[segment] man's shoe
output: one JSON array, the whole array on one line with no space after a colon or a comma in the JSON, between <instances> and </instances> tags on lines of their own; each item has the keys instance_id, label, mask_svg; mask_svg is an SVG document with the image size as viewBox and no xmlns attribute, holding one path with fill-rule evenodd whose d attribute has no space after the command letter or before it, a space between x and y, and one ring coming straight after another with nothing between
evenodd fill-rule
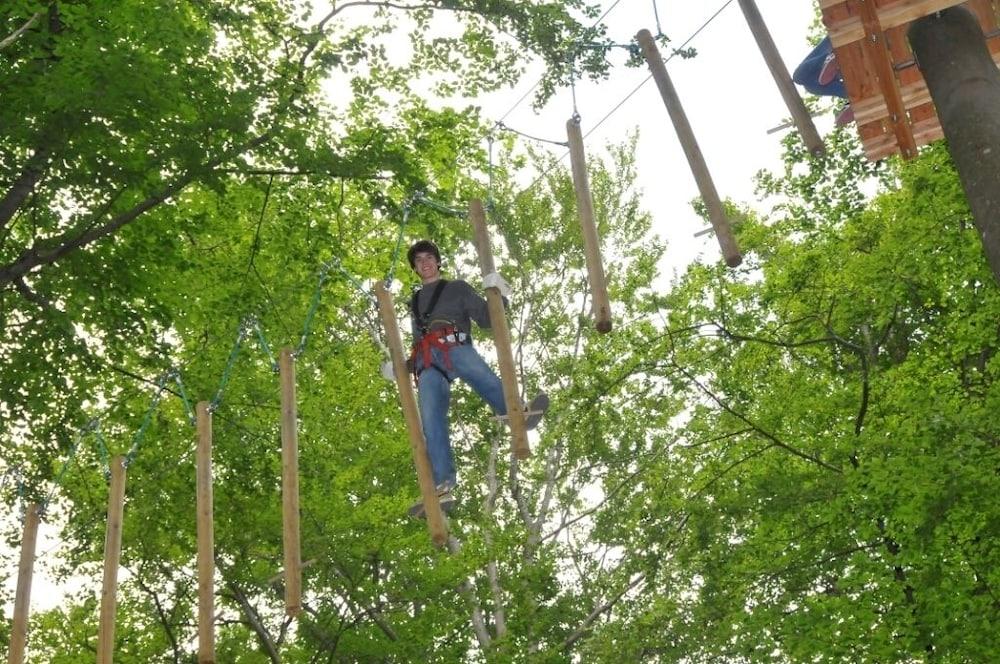
<instances>
[{"instance_id":1,"label":"man's shoe","mask_svg":"<svg viewBox=\"0 0 1000 664\"><path fill-rule=\"evenodd\" d=\"M524 412L525 424L527 430L531 430L537 427L549 406L549 398L545 392L539 392L525 408ZM509 417L506 415L497 415L496 417L500 422L509 426Z\"/></svg>"},{"instance_id":2,"label":"man's shoe","mask_svg":"<svg viewBox=\"0 0 1000 664\"><path fill-rule=\"evenodd\" d=\"M437 486L438 501L442 511L446 514L450 514L455 504L455 499L451 492L455 485L453 482L445 482ZM418 519L422 519L426 517L426 512L422 500L413 504L408 510L408 516Z\"/></svg>"},{"instance_id":3,"label":"man's shoe","mask_svg":"<svg viewBox=\"0 0 1000 664\"><path fill-rule=\"evenodd\" d=\"M526 429L531 430L536 428L548 409L550 403L549 398L545 392L539 392L528 405L525 414L525 421Z\"/></svg>"},{"instance_id":4,"label":"man's shoe","mask_svg":"<svg viewBox=\"0 0 1000 664\"><path fill-rule=\"evenodd\" d=\"M821 85L825 86L832 82L840 72L839 64L836 57L836 54L831 52L825 59L817 77L817 82Z\"/></svg>"},{"instance_id":5,"label":"man's shoe","mask_svg":"<svg viewBox=\"0 0 1000 664\"><path fill-rule=\"evenodd\" d=\"M855 117L853 108L849 103L835 116L835 125L839 127L844 126L854 121Z\"/></svg>"}]
</instances>

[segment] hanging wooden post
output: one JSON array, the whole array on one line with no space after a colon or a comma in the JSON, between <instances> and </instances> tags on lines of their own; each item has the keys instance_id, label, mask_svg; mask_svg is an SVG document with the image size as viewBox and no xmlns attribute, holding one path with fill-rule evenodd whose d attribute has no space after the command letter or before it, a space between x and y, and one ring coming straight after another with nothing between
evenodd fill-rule
<instances>
[{"instance_id":1,"label":"hanging wooden post","mask_svg":"<svg viewBox=\"0 0 1000 664\"><path fill-rule=\"evenodd\" d=\"M596 328L599 332L606 333L612 329L611 313L606 280L600 249L600 243L594 214L579 116L574 115L567 123L567 130L572 173L579 217L584 241L589 284L591 289L592 305Z\"/></svg>"},{"instance_id":2,"label":"hanging wooden post","mask_svg":"<svg viewBox=\"0 0 1000 664\"><path fill-rule=\"evenodd\" d=\"M403 412L409 435L413 459L417 474L427 521L432 540L437 547L444 547L447 541L447 531L444 516L441 510L427 452L418 409L407 369L392 295L380 281L376 287L376 297L379 305L380 315L385 331Z\"/></svg>"},{"instance_id":3,"label":"hanging wooden post","mask_svg":"<svg viewBox=\"0 0 1000 664\"><path fill-rule=\"evenodd\" d=\"M197 560L199 601L198 606L198 664L215 664L214 619L214 542L212 456L212 419L209 401L202 401L196 405L198 439L196 457L196 498L198 547Z\"/></svg>"},{"instance_id":4,"label":"hanging wooden post","mask_svg":"<svg viewBox=\"0 0 1000 664\"><path fill-rule=\"evenodd\" d=\"M302 611L301 586L301 568L298 470L297 415L294 356L291 348L285 347L280 351L279 362L281 393L282 480L284 566L286 615L294 617Z\"/></svg>"},{"instance_id":5,"label":"hanging wooden post","mask_svg":"<svg viewBox=\"0 0 1000 664\"><path fill-rule=\"evenodd\" d=\"M26 506L17 583L14 607L13 622L8 660L8 664L23 664L27 641L28 620L30 609L30 596L40 515L40 506L36 503L31 503Z\"/></svg>"},{"instance_id":6,"label":"hanging wooden post","mask_svg":"<svg viewBox=\"0 0 1000 664\"><path fill-rule=\"evenodd\" d=\"M815 155L823 154L825 150L824 144L817 131L810 115L797 91L754 0L738 0L749 27L754 37L805 145Z\"/></svg>"},{"instance_id":7,"label":"hanging wooden post","mask_svg":"<svg viewBox=\"0 0 1000 664\"><path fill-rule=\"evenodd\" d=\"M125 483L125 472L124 457L119 455L112 458L110 462L110 471L111 475L109 492L106 531L104 571L101 603L97 659L98 664L112 664L114 653L114 640L118 578L121 552Z\"/></svg>"},{"instance_id":8,"label":"hanging wooden post","mask_svg":"<svg viewBox=\"0 0 1000 664\"><path fill-rule=\"evenodd\" d=\"M709 214L709 218L726 262L731 267L737 267L742 261L742 256L734 238L720 199L700 149L651 33L644 29L639 31L636 37L666 106Z\"/></svg>"},{"instance_id":9,"label":"hanging wooden post","mask_svg":"<svg viewBox=\"0 0 1000 664\"><path fill-rule=\"evenodd\" d=\"M530 455L524 411L518 387L519 382L511 348L510 333L501 294L497 288L487 288L486 295L491 327L493 332L509 425L511 430L514 454L519 459L527 459ZM488 232L486 224L484 207L479 199L470 200L469 215L474 232L475 243L483 276L496 271Z\"/></svg>"}]
</instances>

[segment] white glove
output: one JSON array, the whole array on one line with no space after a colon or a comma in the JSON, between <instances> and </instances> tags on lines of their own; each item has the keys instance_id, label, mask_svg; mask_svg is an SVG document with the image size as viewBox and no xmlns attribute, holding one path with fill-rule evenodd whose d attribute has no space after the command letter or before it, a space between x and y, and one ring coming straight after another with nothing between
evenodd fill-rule
<instances>
[{"instance_id":1,"label":"white glove","mask_svg":"<svg viewBox=\"0 0 1000 664\"><path fill-rule=\"evenodd\" d=\"M395 381L395 375L394 368L393 364L391 360L387 360L381 363L380 370L381 376L385 379L389 381Z\"/></svg>"},{"instance_id":2,"label":"white glove","mask_svg":"<svg viewBox=\"0 0 1000 664\"><path fill-rule=\"evenodd\" d=\"M508 283L503 278L500 274L494 271L488 274L483 277L483 284L484 288L496 288L504 298L510 298L512 294L512 290Z\"/></svg>"}]
</instances>

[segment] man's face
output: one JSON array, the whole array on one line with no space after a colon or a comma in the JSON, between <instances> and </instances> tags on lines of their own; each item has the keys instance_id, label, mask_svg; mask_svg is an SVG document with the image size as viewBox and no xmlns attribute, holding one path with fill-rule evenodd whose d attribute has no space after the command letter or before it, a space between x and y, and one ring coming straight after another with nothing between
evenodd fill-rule
<instances>
[{"instance_id":1,"label":"man's face","mask_svg":"<svg viewBox=\"0 0 1000 664\"><path fill-rule=\"evenodd\" d=\"M420 277L423 283L427 283L437 280L440 276L440 272L437 260L433 253L429 252L417 252L414 256L414 264L415 270Z\"/></svg>"}]
</instances>

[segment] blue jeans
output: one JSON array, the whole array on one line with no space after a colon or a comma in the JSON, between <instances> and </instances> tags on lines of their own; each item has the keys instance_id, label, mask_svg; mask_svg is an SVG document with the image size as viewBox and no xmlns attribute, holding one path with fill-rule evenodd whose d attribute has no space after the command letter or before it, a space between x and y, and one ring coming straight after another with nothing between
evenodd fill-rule
<instances>
[{"instance_id":1,"label":"blue jeans","mask_svg":"<svg viewBox=\"0 0 1000 664\"><path fill-rule=\"evenodd\" d=\"M825 96L848 97L842 78L839 74L829 83L821 86L818 81L820 72L827 56L833 52L832 43L828 35L811 51L795 70L792 77L793 81L801 85L809 92L816 95Z\"/></svg>"},{"instance_id":2,"label":"blue jeans","mask_svg":"<svg viewBox=\"0 0 1000 664\"><path fill-rule=\"evenodd\" d=\"M442 351L433 347L431 367L420 370L418 388L419 404L423 430L435 484L456 483L456 472L450 443L448 413L450 402L450 381L460 377L490 406L497 415L506 415L506 408L501 381L470 343L450 348L448 354L452 369L448 369ZM418 371L423 365L423 356L418 356L415 361Z\"/></svg>"}]
</instances>

